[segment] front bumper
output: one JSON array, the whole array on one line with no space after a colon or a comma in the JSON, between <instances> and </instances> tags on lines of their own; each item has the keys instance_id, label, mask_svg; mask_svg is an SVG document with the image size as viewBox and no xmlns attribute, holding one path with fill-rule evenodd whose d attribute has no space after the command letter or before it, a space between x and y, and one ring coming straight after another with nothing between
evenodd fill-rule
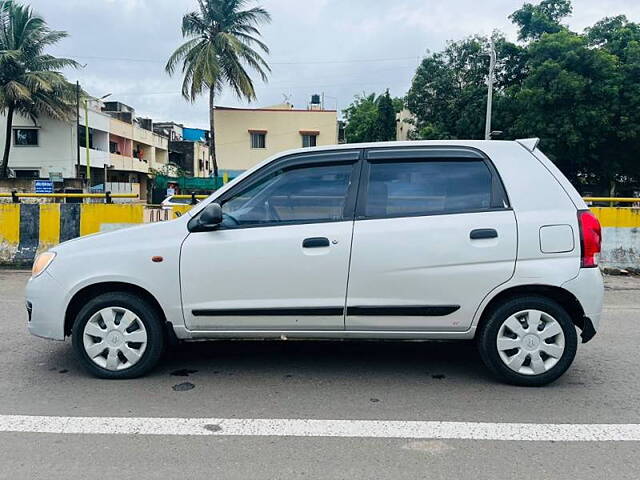
<instances>
[{"instance_id":1,"label":"front bumper","mask_svg":"<svg viewBox=\"0 0 640 480\"><path fill-rule=\"evenodd\" d=\"M26 299L27 311L29 315L28 326L29 332L34 335L39 337L61 341L65 339L64 331L65 309L65 296L62 286L46 271L36 278L32 278L28 281L26 289Z\"/></svg>"}]
</instances>

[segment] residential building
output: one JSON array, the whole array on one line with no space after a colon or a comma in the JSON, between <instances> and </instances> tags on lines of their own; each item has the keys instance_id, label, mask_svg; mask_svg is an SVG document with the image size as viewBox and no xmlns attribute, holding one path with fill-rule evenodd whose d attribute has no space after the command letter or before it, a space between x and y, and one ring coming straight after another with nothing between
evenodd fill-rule
<instances>
[{"instance_id":1,"label":"residential building","mask_svg":"<svg viewBox=\"0 0 640 480\"><path fill-rule=\"evenodd\" d=\"M183 141L183 132L184 128L182 124L178 124L174 122L157 122L153 124L153 128L154 132L169 138L169 141Z\"/></svg>"},{"instance_id":2,"label":"residential building","mask_svg":"<svg viewBox=\"0 0 640 480\"><path fill-rule=\"evenodd\" d=\"M206 178L211 176L213 172L210 160L209 146L205 142L181 140L169 142L169 159L170 163L182 169L187 176Z\"/></svg>"},{"instance_id":3,"label":"residential building","mask_svg":"<svg viewBox=\"0 0 640 480\"><path fill-rule=\"evenodd\" d=\"M169 137L169 163L181 169L186 175L196 177L204 178L209 177L213 174L213 170L209 155L209 131L195 128L184 127L184 125L171 122L162 122L154 124L153 128L157 132Z\"/></svg>"},{"instance_id":4,"label":"residential building","mask_svg":"<svg viewBox=\"0 0 640 480\"><path fill-rule=\"evenodd\" d=\"M320 97L315 95L308 109L296 109L289 103L264 108L248 109L217 106L214 110L216 153L220 174L227 173L232 177L254 166L269 157L282 151L304 147L338 144L337 111L324 109L320 102Z\"/></svg>"},{"instance_id":5,"label":"residential building","mask_svg":"<svg viewBox=\"0 0 640 480\"><path fill-rule=\"evenodd\" d=\"M12 147L9 160L9 168L17 178L87 178L87 161L91 180L89 186L93 191L105 191L105 173L107 177L106 189L116 193L137 193L143 201L147 196L147 180L150 169L160 169L169 162L168 138L153 132L152 120L136 118L134 109L119 102L103 102L96 100L89 100L86 115L84 106L80 110L78 129L75 120L66 123L41 115L35 123L30 119L19 115L14 116L12 135ZM5 143L4 133L6 129L6 117L2 116L0 120L0 145ZM85 138L87 121L89 128L89 139ZM86 149L87 141L89 145L88 154Z\"/></svg>"}]
</instances>

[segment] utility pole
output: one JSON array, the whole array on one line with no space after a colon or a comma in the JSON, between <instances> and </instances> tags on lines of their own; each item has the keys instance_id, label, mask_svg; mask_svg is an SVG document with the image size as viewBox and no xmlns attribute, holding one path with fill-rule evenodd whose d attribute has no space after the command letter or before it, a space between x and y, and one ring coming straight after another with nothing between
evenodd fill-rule
<instances>
[{"instance_id":1,"label":"utility pole","mask_svg":"<svg viewBox=\"0 0 640 480\"><path fill-rule=\"evenodd\" d=\"M76 165L76 178L80 178L80 141L79 137L80 121L79 114L80 116L80 85L78 80L76 83L76 133L75 131L76 139L77 154Z\"/></svg>"},{"instance_id":2,"label":"utility pole","mask_svg":"<svg viewBox=\"0 0 640 480\"><path fill-rule=\"evenodd\" d=\"M485 128L485 140L491 140L491 136L492 128L491 130L492 114L493 90L495 78L495 70L497 59L494 40L491 37L490 44L490 49L489 53L490 59L489 75L488 80L488 89L487 108Z\"/></svg>"},{"instance_id":3,"label":"utility pole","mask_svg":"<svg viewBox=\"0 0 640 480\"><path fill-rule=\"evenodd\" d=\"M87 189L89 190L91 187L91 181L90 158L90 135L89 124L88 103L88 99L85 98L84 101L85 123L85 140L86 162L86 171Z\"/></svg>"}]
</instances>

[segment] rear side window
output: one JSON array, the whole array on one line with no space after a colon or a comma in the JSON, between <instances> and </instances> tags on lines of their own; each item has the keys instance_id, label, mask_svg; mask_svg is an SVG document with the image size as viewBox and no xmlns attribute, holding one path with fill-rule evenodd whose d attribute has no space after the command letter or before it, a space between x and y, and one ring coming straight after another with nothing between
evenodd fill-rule
<instances>
[{"instance_id":1,"label":"rear side window","mask_svg":"<svg viewBox=\"0 0 640 480\"><path fill-rule=\"evenodd\" d=\"M430 215L435 214L478 211L490 209L492 204L493 181L491 172L482 159L472 159L434 160L374 162L370 164L366 197L365 216L371 218Z\"/></svg>"}]
</instances>

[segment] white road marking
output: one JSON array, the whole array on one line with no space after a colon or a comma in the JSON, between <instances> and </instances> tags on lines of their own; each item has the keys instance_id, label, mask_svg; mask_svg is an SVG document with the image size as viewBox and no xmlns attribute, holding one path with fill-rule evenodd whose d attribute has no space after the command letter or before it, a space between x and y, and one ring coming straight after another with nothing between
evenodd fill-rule
<instances>
[{"instance_id":1,"label":"white road marking","mask_svg":"<svg viewBox=\"0 0 640 480\"><path fill-rule=\"evenodd\" d=\"M72 417L0 415L0 432L71 434L203 436L248 436L372 438L489 440L504 441L570 441L575 442L640 441L640 424L551 424L408 421L333 420L287 419L144 418L104 417Z\"/></svg>"}]
</instances>

